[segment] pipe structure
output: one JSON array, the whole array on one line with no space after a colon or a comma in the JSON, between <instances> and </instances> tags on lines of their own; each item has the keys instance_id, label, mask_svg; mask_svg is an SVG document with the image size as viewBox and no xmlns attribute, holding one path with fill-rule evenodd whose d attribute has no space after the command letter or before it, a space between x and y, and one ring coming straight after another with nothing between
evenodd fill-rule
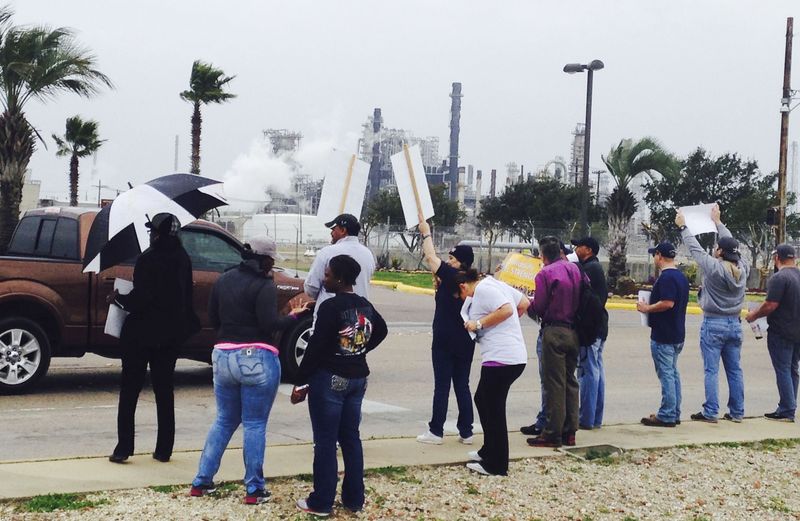
<instances>
[{"instance_id":1,"label":"pipe structure","mask_svg":"<svg viewBox=\"0 0 800 521\"><path fill-rule=\"evenodd\" d=\"M457 201L458 189L458 157L461 109L461 100L462 96L461 91L462 84L459 82L452 83L451 102L450 141L449 170L449 174L448 179L450 183L449 196L450 200Z\"/></svg>"}]
</instances>

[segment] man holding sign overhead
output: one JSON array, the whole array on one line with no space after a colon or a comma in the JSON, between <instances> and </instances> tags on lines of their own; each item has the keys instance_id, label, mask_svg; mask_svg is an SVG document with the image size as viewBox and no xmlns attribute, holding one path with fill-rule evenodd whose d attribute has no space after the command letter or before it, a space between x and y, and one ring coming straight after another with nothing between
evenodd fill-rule
<instances>
[{"instance_id":1,"label":"man holding sign overhead","mask_svg":"<svg viewBox=\"0 0 800 521\"><path fill-rule=\"evenodd\" d=\"M709 255L693 235L696 231L687 227L687 221L682 211L678 211L675 222L681 231L683 241L692 257L697 263L703 273L703 286L697 300L704 314L700 332L700 347L704 368L705 401L701 411L690 416L692 420L716 423L719 409L718 396L718 377L720 360L722 360L728 381L729 395L728 405L729 411L722 418L737 423L741 422L744 414L744 389L743 374L740 363L742 342L742 334L740 314L744 300L746 285L750 267L748 262L741 257L738 248L739 244L721 221L719 207L715 203L710 209L710 217L716 227L718 239L713 256Z\"/></svg>"}]
</instances>

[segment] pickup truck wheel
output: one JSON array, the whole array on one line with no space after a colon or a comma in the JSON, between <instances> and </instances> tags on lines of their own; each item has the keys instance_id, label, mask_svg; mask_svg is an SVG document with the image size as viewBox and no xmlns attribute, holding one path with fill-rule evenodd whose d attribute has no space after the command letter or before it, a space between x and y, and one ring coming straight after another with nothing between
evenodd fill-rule
<instances>
[{"instance_id":1,"label":"pickup truck wheel","mask_svg":"<svg viewBox=\"0 0 800 521\"><path fill-rule=\"evenodd\" d=\"M313 315L309 314L300 318L294 328L287 331L283 338L280 354L280 358L283 378L290 381L295 375L304 356L312 331L313 319Z\"/></svg>"},{"instance_id":2,"label":"pickup truck wheel","mask_svg":"<svg viewBox=\"0 0 800 521\"><path fill-rule=\"evenodd\" d=\"M8 393L24 392L33 386L48 370L51 356L50 343L42 328L32 321L24 318L7 318L0 321L0 391Z\"/></svg>"}]
</instances>

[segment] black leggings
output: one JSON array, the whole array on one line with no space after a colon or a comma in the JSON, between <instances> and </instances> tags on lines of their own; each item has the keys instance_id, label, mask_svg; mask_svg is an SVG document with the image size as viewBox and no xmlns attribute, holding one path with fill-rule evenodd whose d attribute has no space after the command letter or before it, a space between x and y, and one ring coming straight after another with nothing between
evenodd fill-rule
<instances>
[{"instance_id":1,"label":"black leggings","mask_svg":"<svg viewBox=\"0 0 800 521\"><path fill-rule=\"evenodd\" d=\"M480 379L476 390L474 399L484 434L484 445L478 452L481 459L483 468L491 474L506 475L508 470L509 454L508 429L506 415L506 403L509 390L514 381L522 374L526 364L482 367Z\"/></svg>"}]
</instances>

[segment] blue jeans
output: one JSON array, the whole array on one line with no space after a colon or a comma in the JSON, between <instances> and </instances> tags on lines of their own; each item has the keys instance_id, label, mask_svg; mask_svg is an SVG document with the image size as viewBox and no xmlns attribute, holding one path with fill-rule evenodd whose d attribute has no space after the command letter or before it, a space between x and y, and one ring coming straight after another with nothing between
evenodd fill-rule
<instances>
[{"instance_id":1,"label":"blue jeans","mask_svg":"<svg viewBox=\"0 0 800 521\"><path fill-rule=\"evenodd\" d=\"M308 505L316 511L331 512L336 492L338 468L336 446L337 440L341 448L345 467L342 488L342 502L345 507L354 511L360 510L364 503L364 485L363 481L364 465L362 445L360 438L359 427L361 419L361 408L367 385L367 378L343 378L323 369L319 369L309 378L308 407L313 431L314 447L313 475L314 489L307 499Z\"/></svg>"},{"instance_id":2,"label":"blue jeans","mask_svg":"<svg viewBox=\"0 0 800 521\"><path fill-rule=\"evenodd\" d=\"M768 331L767 340L768 349L775 373L779 396L779 402L775 413L794 418L796 413L800 359L800 342L792 342Z\"/></svg>"},{"instance_id":3,"label":"blue jeans","mask_svg":"<svg viewBox=\"0 0 800 521\"><path fill-rule=\"evenodd\" d=\"M656 372L660 382L662 398L660 408L656 414L657 418L663 422L673 423L680 420L681 411L680 407L682 398L680 376L677 364L678 357L685 343L671 344L659 343L651 339L650 346Z\"/></svg>"},{"instance_id":4,"label":"blue jeans","mask_svg":"<svg viewBox=\"0 0 800 521\"><path fill-rule=\"evenodd\" d=\"M546 402L546 398L547 396L544 385L544 376L542 360L542 336L543 328L540 327L539 334L537 338L536 351L537 355L538 371L540 382L540 389L541 399L540 410L535 421L535 427L540 430L544 429L547 423Z\"/></svg>"},{"instance_id":5,"label":"blue jeans","mask_svg":"<svg viewBox=\"0 0 800 521\"><path fill-rule=\"evenodd\" d=\"M212 353L214 387L217 410L216 418L209 431L200 460L198 472L192 483L196 486L211 484L214 476L218 470L222 456L233 434L241 422L244 432L243 452L245 468L244 482L248 493L264 489L263 463L266 443L266 427L270 411L276 395L281 376L280 364L275 353L262 349L242 349L228 350L214 349Z\"/></svg>"},{"instance_id":6,"label":"blue jeans","mask_svg":"<svg viewBox=\"0 0 800 521\"><path fill-rule=\"evenodd\" d=\"M464 356L457 356L442 349L433 348L432 353L432 359L434 375L434 389L431 421L428 423L430 432L438 436L444 436L443 428L447 413L451 380L453 385L459 412L457 422L458 433L463 439L473 436L473 426L474 416L472 404L472 397L469 386L469 379L472 359Z\"/></svg>"},{"instance_id":7,"label":"blue jeans","mask_svg":"<svg viewBox=\"0 0 800 521\"><path fill-rule=\"evenodd\" d=\"M700 348L703 359L704 371L705 402L703 406L703 415L709 418L716 418L719 412L718 393L718 378L720 358L722 360L726 375L729 389L728 407L731 416L741 419L744 415L744 389L743 374L740 363L742 340L741 322L739 316L719 317L710 317L706 316L703 320L700 332Z\"/></svg>"},{"instance_id":8,"label":"blue jeans","mask_svg":"<svg viewBox=\"0 0 800 521\"><path fill-rule=\"evenodd\" d=\"M602 355L605 341L599 338L591 345L580 347L578 367L578 376L580 391L579 425L584 427L597 428L601 426L603 417L605 380L603 360Z\"/></svg>"}]
</instances>

